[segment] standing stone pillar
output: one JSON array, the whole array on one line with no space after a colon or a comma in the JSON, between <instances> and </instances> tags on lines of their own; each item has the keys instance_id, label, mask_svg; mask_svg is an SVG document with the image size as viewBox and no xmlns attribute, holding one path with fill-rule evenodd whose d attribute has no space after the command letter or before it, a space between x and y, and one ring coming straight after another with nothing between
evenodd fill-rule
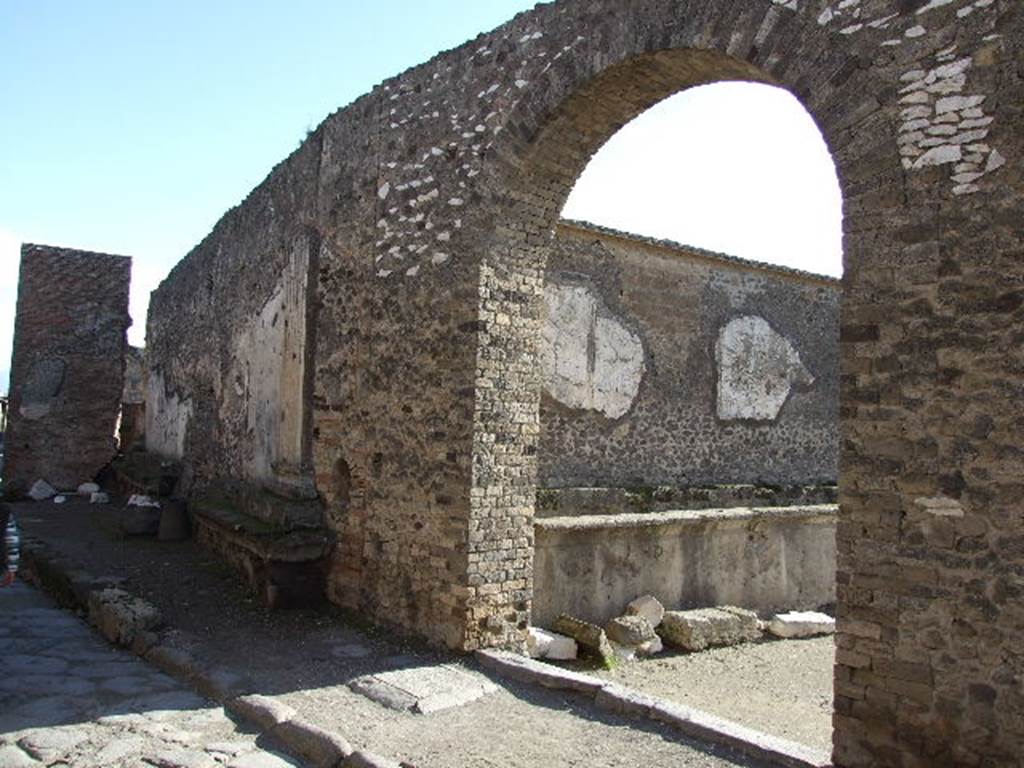
<instances>
[{"instance_id":1,"label":"standing stone pillar","mask_svg":"<svg viewBox=\"0 0 1024 768\"><path fill-rule=\"evenodd\" d=\"M10 386L10 403L4 475L8 489L26 492L36 480L43 479L58 489L68 489L93 479L99 470L112 459L116 450L115 429L121 397L127 329L131 322L128 311L131 260L127 257L27 244L22 249Z\"/></svg>"}]
</instances>

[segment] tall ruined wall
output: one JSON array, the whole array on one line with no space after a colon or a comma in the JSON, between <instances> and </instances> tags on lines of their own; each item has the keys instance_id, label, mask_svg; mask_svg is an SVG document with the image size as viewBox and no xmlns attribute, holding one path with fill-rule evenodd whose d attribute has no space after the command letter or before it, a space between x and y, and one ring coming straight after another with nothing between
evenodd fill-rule
<instances>
[{"instance_id":1,"label":"tall ruined wall","mask_svg":"<svg viewBox=\"0 0 1024 768\"><path fill-rule=\"evenodd\" d=\"M545 322L541 352L544 376L538 482L542 487L719 484L807 484L836 481L838 473L838 377L839 291L836 281L746 263L592 227L563 222L551 249L545 283Z\"/></svg>"},{"instance_id":2,"label":"tall ruined wall","mask_svg":"<svg viewBox=\"0 0 1024 768\"><path fill-rule=\"evenodd\" d=\"M6 438L4 480L12 489L24 491L40 478L59 489L72 489L90 480L112 459L116 450L115 431L122 390L126 333L131 321L128 312L131 259L126 257L29 244L22 246L11 375L9 423Z\"/></svg>"},{"instance_id":3,"label":"tall ruined wall","mask_svg":"<svg viewBox=\"0 0 1024 768\"><path fill-rule=\"evenodd\" d=\"M392 625L462 648L521 642L529 620L541 390L539 347L546 262L558 212L590 156L626 121L677 90L730 78L776 83L794 91L818 122L834 155L844 195L845 271L841 325L841 452L835 762L844 766L1009 765L1020 756L1024 733L1019 601L1022 528L1019 435L1024 413L1021 312L1024 122L1024 8L1017 0L563 0L536 9L387 83L332 117L161 287L150 325L162 339L153 366L163 378L164 448L190 450L206 477L219 470L244 478L257 415L234 387L233 360L253 360L255 329L309 228L320 238L316 312L312 440L316 483L340 540L330 576L332 598ZM739 341L764 329L752 319L733 326L729 338ZM725 404L736 417L764 413L765 402ZM793 359L800 345L772 343L778 359ZM170 355L173 337L184 339L186 354Z\"/></svg>"},{"instance_id":4,"label":"tall ruined wall","mask_svg":"<svg viewBox=\"0 0 1024 768\"><path fill-rule=\"evenodd\" d=\"M212 233L173 270L152 296L148 318L146 440L148 450L168 458L185 459L187 490L202 491L214 484L236 483L259 488L302 490L312 488L308 421L309 415L307 380L312 286L320 239L306 223L314 210L317 152L310 144L280 165L243 205L227 214Z\"/></svg>"}]
</instances>

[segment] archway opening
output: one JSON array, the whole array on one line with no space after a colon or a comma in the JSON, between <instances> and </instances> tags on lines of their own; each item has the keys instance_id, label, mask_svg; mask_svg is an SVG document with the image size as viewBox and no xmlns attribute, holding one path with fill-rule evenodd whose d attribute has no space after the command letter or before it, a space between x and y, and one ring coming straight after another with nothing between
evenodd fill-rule
<instances>
[{"instance_id":1,"label":"archway opening","mask_svg":"<svg viewBox=\"0 0 1024 768\"><path fill-rule=\"evenodd\" d=\"M685 90L647 110L612 136L580 173L546 253L539 355L542 383L537 473L533 623L556 630L562 613L607 627L636 599L651 595L671 612L731 605L756 613L762 621L790 611L834 612L838 465L839 335L839 275L842 269L841 197L834 163L812 117L789 92L757 82L721 82ZM832 642L827 639L753 646L734 664L675 655L656 667L625 665L614 674L648 691L712 709L717 702L751 726L828 751L831 742ZM713 696L665 677L709 665L724 670L723 681L736 695ZM760 701L754 694L737 710L734 700L758 688L750 676L750 660L756 668L789 663ZM785 715L767 699L781 695L791 700Z\"/></svg>"}]
</instances>

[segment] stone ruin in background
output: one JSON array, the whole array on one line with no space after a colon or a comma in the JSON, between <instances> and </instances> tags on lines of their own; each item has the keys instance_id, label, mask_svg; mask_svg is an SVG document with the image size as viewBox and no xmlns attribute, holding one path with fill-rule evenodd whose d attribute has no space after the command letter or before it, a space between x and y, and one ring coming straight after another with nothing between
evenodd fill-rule
<instances>
[{"instance_id":1,"label":"stone ruin in background","mask_svg":"<svg viewBox=\"0 0 1024 768\"><path fill-rule=\"evenodd\" d=\"M26 493L37 480L44 480L56 489L72 489L92 480L111 461L117 449L116 428L121 403L127 328L132 324L128 311L131 258L49 246L27 244L22 247L11 373L3 476L6 489Z\"/></svg>"}]
</instances>

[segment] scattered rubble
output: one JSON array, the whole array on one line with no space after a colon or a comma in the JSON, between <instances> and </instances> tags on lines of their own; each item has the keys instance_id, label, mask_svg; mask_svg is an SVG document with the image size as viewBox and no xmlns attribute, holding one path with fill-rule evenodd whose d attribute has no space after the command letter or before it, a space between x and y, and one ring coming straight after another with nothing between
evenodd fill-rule
<instances>
[{"instance_id":1,"label":"scattered rubble","mask_svg":"<svg viewBox=\"0 0 1024 768\"><path fill-rule=\"evenodd\" d=\"M28 493L29 497L36 501L44 501L57 495L57 490L44 480L38 479L32 486Z\"/></svg>"},{"instance_id":2,"label":"scattered rubble","mask_svg":"<svg viewBox=\"0 0 1024 768\"><path fill-rule=\"evenodd\" d=\"M610 620L605 627L605 632L609 640L624 646L637 647L653 639L656 635L654 628L648 619L642 616L623 616Z\"/></svg>"},{"instance_id":3,"label":"scattered rubble","mask_svg":"<svg viewBox=\"0 0 1024 768\"><path fill-rule=\"evenodd\" d=\"M665 613L665 609L661 602L656 598L650 595L638 597L626 606L626 616L641 616L647 619L652 628L657 628L661 623Z\"/></svg>"},{"instance_id":4,"label":"scattered rubble","mask_svg":"<svg viewBox=\"0 0 1024 768\"><path fill-rule=\"evenodd\" d=\"M155 500L148 496L139 494L132 494L127 501L127 506L132 507L155 508L159 509L161 506L160 502Z\"/></svg>"},{"instance_id":5,"label":"scattered rubble","mask_svg":"<svg viewBox=\"0 0 1024 768\"><path fill-rule=\"evenodd\" d=\"M573 638L535 627L529 627L527 641L527 650L531 658L557 660L575 660L578 655L578 644Z\"/></svg>"},{"instance_id":6,"label":"scattered rubble","mask_svg":"<svg viewBox=\"0 0 1024 768\"><path fill-rule=\"evenodd\" d=\"M604 630L598 626L562 613L555 621L554 630L560 634L573 638L586 651L597 658L604 667L609 668L615 665L617 658Z\"/></svg>"},{"instance_id":7,"label":"scattered rubble","mask_svg":"<svg viewBox=\"0 0 1024 768\"><path fill-rule=\"evenodd\" d=\"M823 613L807 611L803 612L794 611L775 615L767 624L768 631L773 635L780 638L802 638L835 633L835 619Z\"/></svg>"},{"instance_id":8,"label":"scattered rubble","mask_svg":"<svg viewBox=\"0 0 1024 768\"><path fill-rule=\"evenodd\" d=\"M663 639L670 644L687 651L699 651L712 646L733 645L758 639L762 635L757 615L751 611L727 606L714 608L706 608L687 611L669 611L665 613L663 621L659 629Z\"/></svg>"}]
</instances>

